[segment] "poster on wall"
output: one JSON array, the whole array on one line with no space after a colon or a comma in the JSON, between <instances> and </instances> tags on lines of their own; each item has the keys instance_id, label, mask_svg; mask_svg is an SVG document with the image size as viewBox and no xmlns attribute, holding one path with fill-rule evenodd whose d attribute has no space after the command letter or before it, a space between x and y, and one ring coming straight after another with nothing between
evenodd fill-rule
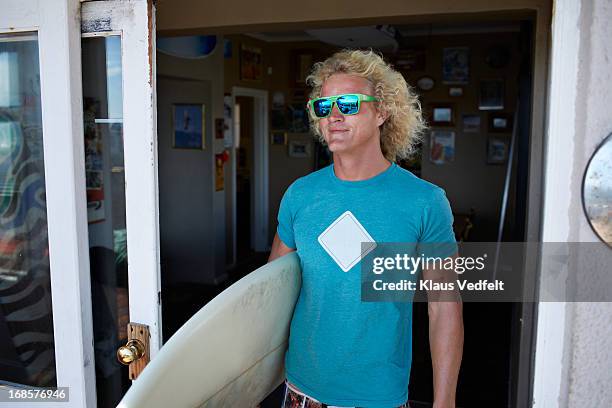
<instances>
[{"instance_id":1,"label":"poster on wall","mask_svg":"<svg viewBox=\"0 0 612 408\"><path fill-rule=\"evenodd\" d=\"M202 104L173 104L173 147L179 149L192 149L201 150L205 148L204 139L204 132L205 126L204 122L205 112L205 106Z\"/></svg>"},{"instance_id":2,"label":"poster on wall","mask_svg":"<svg viewBox=\"0 0 612 408\"><path fill-rule=\"evenodd\" d=\"M454 161L455 151L455 131L436 130L432 130L430 138L430 161L435 164L440 165Z\"/></svg>"},{"instance_id":3,"label":"poster on wall","mask_svg":"<svg viewBox=\"0 0 612 408\"><path fill-rule=\"evenodd\" d=\"M469 47L450 47L448 48L443 48L442 66L443 80L444 84L468 84L469 80Z\"/></svg>"},{"instance_id":4,"label":"poster on wall","mask_svg":"<svg viewBox=\"0 0 612 408\"><path fill-rule=\"evenodd\" d=\"M247 45L241 43L240 58L240 79L248 81L258 81L262 79L263 71L263 67L262 52L260 48Z\"/></svg>"},{"instance_id":5,"label":"poster on wall","mask_svg":"<svg viewBox=\"0 0 612 408\"><path fill-rule=\"evenodd\" d=\"M224 162L222 158L219 156L223 156L218 154L215 158L215 191L220 191L224 190Z\"/></svg>"}]
</instances>

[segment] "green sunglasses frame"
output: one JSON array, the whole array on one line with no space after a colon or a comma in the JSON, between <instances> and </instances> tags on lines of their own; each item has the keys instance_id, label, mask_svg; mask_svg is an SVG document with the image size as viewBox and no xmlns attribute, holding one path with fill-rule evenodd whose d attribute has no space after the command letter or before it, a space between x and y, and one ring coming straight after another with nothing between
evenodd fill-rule
<instances>
[{"instance_id":1,"label":"green sunglasses frame","mask_svg":"<svg viewBox=\"0 0 612 408\"><path fill-rule=\"evenodd\" d=\"M338 110L342 115L354 115L360 113L360 108L361 102L376 102L380 100L374 96L356 93L346 93L348 94L343 94L324 97L309 100L307 105L312 111L315 117L321 119L330 116L334 106L338 102L336 102L340 97L349 96L357 96L358 100L357 112L345 114ZM317 116L315 112L314 105L315 101L316 102L320 100L331 100L331 107L329 113L325 116Z\"/></svg>"}]
</instances>

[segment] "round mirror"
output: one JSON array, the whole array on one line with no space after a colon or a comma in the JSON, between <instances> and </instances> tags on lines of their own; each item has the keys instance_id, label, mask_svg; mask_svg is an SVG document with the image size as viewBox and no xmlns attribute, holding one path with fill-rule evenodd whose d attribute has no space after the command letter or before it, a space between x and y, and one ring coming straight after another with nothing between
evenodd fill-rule
<instances>
[{"instance_id":1,"label":"round mirror","mask_svg":"<svg viewBox=\"0 0 612 408\"><path fill-rule=\"evenodd\" d=\"M583 179L582 192L584 210L591 226L600 239L612 248L612 134L610 134L604 140L594 153L589 162Z\"/></svg>"}]
</instances>

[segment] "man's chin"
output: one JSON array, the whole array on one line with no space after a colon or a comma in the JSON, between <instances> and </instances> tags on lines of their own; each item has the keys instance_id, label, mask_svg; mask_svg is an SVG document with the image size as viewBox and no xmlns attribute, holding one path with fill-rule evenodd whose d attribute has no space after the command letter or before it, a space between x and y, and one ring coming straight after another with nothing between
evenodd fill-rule
<instances>
[{"instance_id":1,"label":"man's chin","mask_svg":"<svg viewBox=\"0 0 612 408\"><path fill-rule=\"evenodd\" d=\"M343 149L336 145L328 145L328 150L332 153L338 153L343 151Z\"/></svg>"},{"instance_id":2,"label":"man's chin","mask_svg":"<svg viewBox=\"0 0 612 408\"><path fill-rule=\"evenodd\" d=\"M328 142L328 149L333 153L337 153L341 152L345 150L347 146L343 143L337 140L335 141Z\"/></svg>"}]
</instances>

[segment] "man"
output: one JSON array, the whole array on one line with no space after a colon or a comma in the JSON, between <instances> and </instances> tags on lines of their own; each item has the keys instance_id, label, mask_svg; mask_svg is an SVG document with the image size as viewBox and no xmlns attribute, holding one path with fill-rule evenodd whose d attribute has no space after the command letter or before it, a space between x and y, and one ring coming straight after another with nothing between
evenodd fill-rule
<instances>
[{"instance_id":1,"label":"man","mask_svg":"<svg viewBox=\"0 0 612 408\"><path fill-rule=\"evenodd\" d=\"M451 242L456 252L450 206L443 190L399 167L394 161L411 154L424 125L418 100L402 76L371 51L345 50L316 65L307 80L313 88L308 106L312 129L333 153L333 164L293 182L284 194L279 210L278 225L269 261L297 250L302 268L302 288L294 311L285 363L287 376L284 407L314 407L327 406L380 408L407 407L411 356L412 304L396 302L361 302L360 265L348 262L340 249L355 244L355 231L370 237L375 242ZM450 408L455 406L455 392L463 345L463 330L461 302L434 302L429 298L429 331L434 377L434 408ZM440 271L423 270L423 278L440 279Z\"/></svg>"}]
</instances>

